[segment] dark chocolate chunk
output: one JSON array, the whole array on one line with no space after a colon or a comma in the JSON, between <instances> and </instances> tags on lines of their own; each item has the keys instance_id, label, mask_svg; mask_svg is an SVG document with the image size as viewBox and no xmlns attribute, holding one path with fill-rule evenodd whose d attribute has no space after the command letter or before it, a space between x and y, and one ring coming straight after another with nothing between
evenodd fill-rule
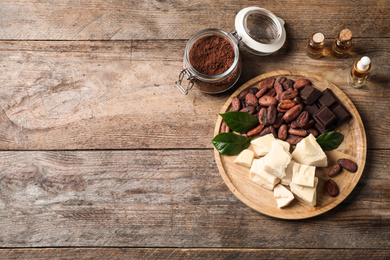
<instances>
[{"instance_id":1,"label":"dark chocolate chunk","mask_svg":"<svg viewBox=\"0 0 390 260\"><path fill-rule=\"evenodd\" d=\"M319 105L320 103L320 106L326 106L330 107L338 101L334 94L330 89L327 89L323 91L321 96L318 100Z\"/></svg>"},{"instance_id":2,"label":"dark chocolate chunk","mask_svg":"<svg viewBox=\"0 0 390 260\"><path fill-rule=\"evenodd\" d=\"M336 120L337 119L335 115L327 106L324 106L320 108L313 116L315 120L326 128L326 129L330 127Z\"/></svg>"},{"instance_id":3,"label":"dark chocolate chunk","mask_svg":"<svg viewBox=\"0 0 390 260\"><path fill-rule=\"evenodd\" d=\"M331 126L327 128L320 123L318 122L316 122L314 126L317 131L321 134L331 131L335 129L336 125L332 124Z\"/></svg>"},{"instance_id":4,"label":"dark chocolate chunk","mask_svg":"<svg viewBox=\"0 0 390 260\"><path fill-rule=\"evenodd\" d=\"M351 118L351 115L348 110L345 109L340 103L336 103L331 109L332 111L335 115L337 119L336 120L335 124L338 126L340 125Z\"/></svg>"},{"instance_id":5,"label":"dark chocolate chunk","mask_svg":"<svg viewBox=\"0 0 390 260\"><path fill-rule=\"evenodd\" d=\"M311 105L307 105L305 108L306 112L307 110L312 117L319 109L319 108L315 103Z\"/></svg>"},{"instance_id":6,"label":"dark chocolate chunk","mask_svg":"<svg viewBox=\"0 0 390 260\"><path fill-rule=\"evenodd\" d=\"M302 99L305 104L310 105L314 103L322 94L322 92L315 88L311 86L306 86L301 90L300 95Z\"/></svg>"}]
</instances>

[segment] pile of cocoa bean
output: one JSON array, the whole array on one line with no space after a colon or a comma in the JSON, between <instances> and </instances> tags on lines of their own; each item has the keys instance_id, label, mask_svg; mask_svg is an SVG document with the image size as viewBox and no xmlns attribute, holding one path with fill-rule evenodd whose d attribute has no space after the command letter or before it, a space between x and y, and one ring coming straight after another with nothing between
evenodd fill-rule
<instances>
[{"instance_id":1,"label":"pile of cocoa bean","mask_svg":"<svg viewBox=\"0 0 390 260\"><path fill-rule=\"evenodd\" d=\"M257 135L262 136L272 133L275 137L295 145L310 133L317 137L319 132L313 128L315 121L305 109L305 105L300 96L300 90L306 86L311 84L310 80L304 78L294 81L283 76L275 78L268 78L259 82L257 87L248 88L244 90L237 96L233 97L231 106L233 111L241 111L249 113L258 117L260 124L246 133L240 133L247 136L253 136ZM223 121L221 128L221 132L229 132L230 130Z\"/></svg>"}]
</instances>

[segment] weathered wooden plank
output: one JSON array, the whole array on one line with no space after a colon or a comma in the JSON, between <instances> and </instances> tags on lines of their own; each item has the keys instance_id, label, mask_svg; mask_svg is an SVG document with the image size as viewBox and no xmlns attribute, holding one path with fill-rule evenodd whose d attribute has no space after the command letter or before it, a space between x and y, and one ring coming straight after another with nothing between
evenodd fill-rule
<instances>
[{"instance_id":1,"label":"weathered wooden plank","mask_svg":"<svg viewBox=\"0 0 390 260\"><path fill-rule=\"evenodd\" d=\"M0 151L0 244L4 247L57 247L78 246L173 247L286 248L390 248L390 220L389 173L390 151L370 151L364 173L356 188L346 200L334 209L318 217L301 221L285 221L271 218L255 212L237 200L227 188L218 172L211 150L186 150L138 151Z\"/></svg>"},{"instance_id":2,"label":"weathered wooden plank","mask_svg":"<svg viewBox=\"0 0 390 260\"><path fill-rule=\"evenodd\" d=\"M181 68L185 41L164 41L69 42L39 42L34 41L8 42L0 42L0 117L0 149L30 150L49 149L117 149L210 148L215 122L222 106L232 92L214 96L204 94L194 88L187 97L183 95L173 86ZM390 147L386 132L390 126L390 119L385 112L390 105L390 75L388 74L390 54L390 39L384 39L379 42L368 39L356 40L356 47L349 58L340 60L329 55L319 60L309 59L305 53L306 40L291 40L279 53L266 57L257 57L243 52L243 69L242 76L237 86L258 75L275 70L291 68L311 72L325 78L340 87L352 100L361 114L368 136L368 147L378 149ZM361 54L367 54L372 57L374 68L367 88L356 90L349 87L346 82L346 76L354 59Z\"/></svg>"},{"instance_id":3,"label":"weathered wooden plank","mask_svg":"<svg viewBox=\"0 0 390 260\"><path fill-rule=\"evenodd\" d=\"M187 39L198 30L208 28L218 28L230 32L234 27L234 20L236 15L242 8L255 5L252 1L224 1L220 0L211 2L206 0L194 1L102 1L97 0L85 2L73 0L61 0L45 2L31 0L21 1L9 1L1 1L0 10L0 39L45 40L113 40L146 39ZM389 37L390 33L389 24L389 12L390 8L387 0L370 1L353 1L347 4L342 1L330 0L306 1L295 0L286 2L278 1L267 1L255 4L267 9L284 19L287 25L288 36L292 38L306 38L314 32L320 30L329 38L334 38L339 31L345 27L350 28L356 37Z\"/></svg>"},{"instance_id":4,"label":"weathered wooden plank","mask_svg":"<svg viewBox=\"0 0 390 260\"><path fill-rule=\"evenodd\" d=\"M390 251L386 249L224 249L205 249L183 248L57 248L27 249L0 249L0 258L5 259L71 259L152 259L224 259L311 259L341 259L345 260L366 259L387 259L390 255Z\"/></svg>"}]
</instances>

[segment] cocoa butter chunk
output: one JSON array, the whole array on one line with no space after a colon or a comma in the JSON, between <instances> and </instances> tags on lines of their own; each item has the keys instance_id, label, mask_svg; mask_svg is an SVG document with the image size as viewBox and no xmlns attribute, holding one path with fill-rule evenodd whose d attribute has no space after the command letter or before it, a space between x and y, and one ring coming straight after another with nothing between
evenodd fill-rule
<instances>
[{"instance_id":1,"label":"cocoa butter chunk","mask_svg":"<svg viewBox=\"0 0 390 260\"><path fill-rule=\"evenodd\" d=\"M322 94L323 93L319 90L311 86L306 86L301 90L300 95L302 99L305 104L310 105L314 103Z\"/></svg>"}]
</instances>

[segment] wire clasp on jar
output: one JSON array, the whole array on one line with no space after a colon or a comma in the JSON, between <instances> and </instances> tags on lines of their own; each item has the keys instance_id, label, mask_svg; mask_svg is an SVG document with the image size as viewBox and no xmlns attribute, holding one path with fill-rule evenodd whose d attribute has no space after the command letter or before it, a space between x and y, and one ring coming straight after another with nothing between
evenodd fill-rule
<instances>
[{"instance_id":1,"label":"wire clasp on jar","mask_svg":"<svg viewBox=\"0 0 390 260\"><path fill-rule=\"evenodd\" d=\"M182 69L179 75L179 77L177 81L175 83L176 87L185 95L187 95L189 90L192 89L192 88L194 84L194 77L189 73L187 69ZM189 82L188 83L187 88L185 88L181 85L185 75L188 77L186 78Z\"/></svg>"}]
</instances>

